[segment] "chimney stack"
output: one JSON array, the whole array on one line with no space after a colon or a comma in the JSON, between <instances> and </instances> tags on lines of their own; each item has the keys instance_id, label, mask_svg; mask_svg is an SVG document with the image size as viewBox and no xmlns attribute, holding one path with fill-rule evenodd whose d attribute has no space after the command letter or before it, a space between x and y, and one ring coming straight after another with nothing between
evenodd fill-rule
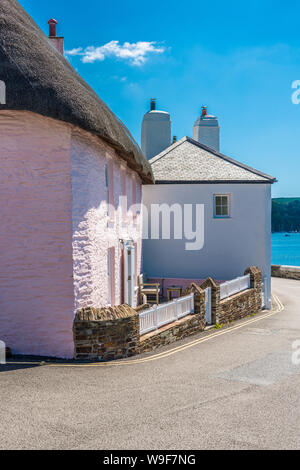
<instances>
[{"instance_id":1,"label":"chimney stack","mask_svg":"<svg viewBox=\"0 0 300 470\"><path fill-rule=\"evenodd\" d=\"M141 142L142 151L147 159L149 160L170 146L171 142L171 123L170 114L164 111L158 110L156 108L156 99L152 98L150 101L150 109L144 116L142 125Z\"/></svg>"},{"instance_id":2,"label":"chimney stack","mask_svg":"<svg viewBox=\"0 0 300 470\"><path fill-rule=\"evenodd\" d=\"M57 34L57 21L53 18L48 21L49 27L49 38L54 47L63 55L64 55L64 37L58 37Z\"/></svg>"},{"instance_id":3,"label":"chimney stack","mask_svg":"<svg viewBox=\"0 0 300 470\"><path fill-rule=\"evenodd\" d=\"M173 136L173 142L172 142L174 145L177 141L177 136Z\"/></svg>"},{"instance_id":4,"label":"chimney stack","mask_svg":"<svg viewBox=\"0 0 300 470\"><path fill-rule=\"evenodd\" d=\"M194 125L193 132L193 139L219 152L220 150L220 129L217 117L212 115L208 115L207 110L207 106L202 106L201 116L197 120Z\"/></svg>"}]
</instances>

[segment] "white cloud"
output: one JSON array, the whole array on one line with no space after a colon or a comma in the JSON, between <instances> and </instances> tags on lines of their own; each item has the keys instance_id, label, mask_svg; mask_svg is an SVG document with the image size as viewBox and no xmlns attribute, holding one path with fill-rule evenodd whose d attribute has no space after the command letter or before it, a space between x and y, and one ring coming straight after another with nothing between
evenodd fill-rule
<instances>
[{"instance_id":1,"label":"white cloud","mask_svg":"<svg viewBox=\"0 0 300 470\"><path fill-rule=\"evenodd\" d=\"M83 50L82 48L74 48L74 49L67 51L66 52L67 55L72 56L80 55Z\"/></svg>"},{"instance_id":2,"label":"white cloud","mask_svg":"<svg viewBox=\"0 0 300 470\"><path fill-rule=\"evenodd\" d=\"M158 53L162 53L165 51L165 47L160 46L155 42L145 42L141 41L136 43L125 42L122 46L118 41L110 41L110 42L100 47L90 46L84 49L82 48L76 48L66 52L67 55L72 56L81 56L81 61L84 63L93 63L96 61L102 61L109 57L116 57L124 60L128 60L131 65L140 66L146 62L149 54Z\"/></svg>"}]
</instances>

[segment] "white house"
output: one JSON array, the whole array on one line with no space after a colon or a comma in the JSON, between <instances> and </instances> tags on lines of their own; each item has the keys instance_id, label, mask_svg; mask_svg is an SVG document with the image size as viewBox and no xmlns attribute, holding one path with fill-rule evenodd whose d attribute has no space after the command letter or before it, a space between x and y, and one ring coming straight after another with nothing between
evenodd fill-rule
<instances>
[{"instance_id":1,"label":"white house","mask_svg":"<svg viewBox=\"0 0 300 470\"><path fill-rule=\"evenodd\" d=\"M145 221L143 252L143 270L151 278L178 285L186 286L186 281L199 280L212 277L216 280L229 280L241 275L248 266L256 265L263 271L266 305L269 309L271 305L271 186L277 179L247 166L220 153L216 150L188 137L184 137L150 160L156 184L143 186L143 201L149 216ZM199 124L199 119L194 125L194 135L204 135L207 140L219 145L219 130L218 121L211 116L206 129L195 129ZM171 224L170 234L168 224L171 215ZM204 109L202 117L207 116ZM205 128L205 122L200 125ZM210 129L213 135L209 135Z\"/></svg>"}]
</instances>

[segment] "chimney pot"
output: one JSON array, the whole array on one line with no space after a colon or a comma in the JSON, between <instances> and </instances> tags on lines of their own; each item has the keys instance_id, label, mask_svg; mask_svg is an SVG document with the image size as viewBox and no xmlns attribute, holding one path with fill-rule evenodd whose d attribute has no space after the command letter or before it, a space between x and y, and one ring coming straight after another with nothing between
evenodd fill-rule
<instances>
[{"instance_id":1,"label":"chimney pot","mask_svg":"<svg viewBox=\"0 0 300 470\"><path fill-rule=\"evenodd\" d=\"M56 37L57 33L57 21L53 18L48 21L49 27L49 37Z\"/></svg>"},{"instance_id":2,"label":"chimney pot","mask_svg":"<svg viewBox=\"0 0 300 470\"><path fill-rule=\"evenodd\" d=\"M174 145L177 141L177 136L173 136L173 143Z\"/></svg>"},{"instance_id":3,"label":"chimney pot","mask_svg":"<svg viewBox=\"0 0 300 470\"><path fill-rule=\"evenodd\" d=\"M150 101L150 109L151 111L156 110L156 99L152 98Z\"/></svg>"},{"instance_id":4,"label":"chimney pot","mask_svg":"<svg viewBox=\"0 0 300 470\"><path fill-rule=\"evenodd\" d=\"M207 114L207 106L202 106L202 116L206 116Z\"/></svg>"}]
</instances>

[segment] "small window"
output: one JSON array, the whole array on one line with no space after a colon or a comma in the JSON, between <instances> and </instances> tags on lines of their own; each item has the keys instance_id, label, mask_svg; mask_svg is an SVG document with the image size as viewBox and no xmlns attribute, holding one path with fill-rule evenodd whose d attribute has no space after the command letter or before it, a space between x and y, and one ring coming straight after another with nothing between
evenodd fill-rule
<instances>
[{"instance_id":1,"label":"small window","mask_svg":"<svg viewBox=\"0 0 300 470\"><path fill-rule=\"evenodd\" d=\"M112 279L111 274L111 256L110 249L108 250L107 259L107 271L108 289L108 297L107 302L108 300L108 305L111 305L112 301L112 294L111 283Z\"/></svg>"},{"instance_id":2,"label":"small window","mask_svg":"<svg viewBox=\"0 0 300 470\"><path fill-rule=\"evenodd\" d=\"M115 303L115 249L116 248L112 247L108 249L107 256L107 267L108 295L107 297L108 305L114 305Z\"/></svg>"},{"instance_id":3,"label":"small window","mask_svg":"<svg viewBox=\"0 0 300 470\"><path fill-rule=\"evenodd\" d=\"M214 198L214 217L219 218L226 218L230 217L230 196L228 195L215 195Z\"/></svg>"},{"instance_id":4,"label":"small window","mask_svg":"<svg viewBox=\"0 0 300 470\"><path fill-rule=\"evenodd\" d=\"M109 165L110 164L106 163L105 168L105 188L106 194L107 212L107 216L109 216L109 212L110 196L110 180L109 169Z\"/></svg>"}]
</instances>

